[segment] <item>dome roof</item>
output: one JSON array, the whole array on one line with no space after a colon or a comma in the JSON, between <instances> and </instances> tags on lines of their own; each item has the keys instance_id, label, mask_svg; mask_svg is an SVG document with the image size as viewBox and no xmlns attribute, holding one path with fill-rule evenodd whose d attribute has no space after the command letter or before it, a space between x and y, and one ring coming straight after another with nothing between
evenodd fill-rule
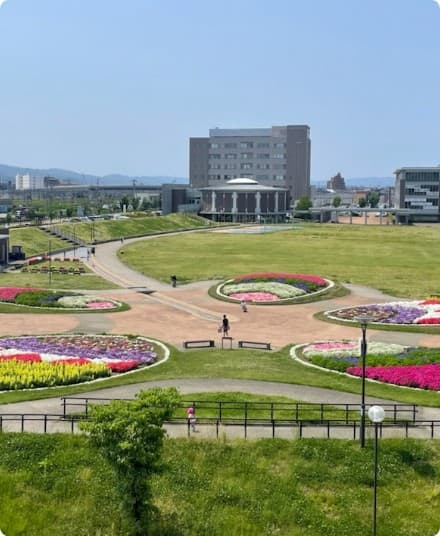
<instances>
[{"instance_id":1,"label":"dome roof","mask_svg":"<svg viewBox=\"0 0 440 536\"><path fill-rule=\"evenodd\" d=\"M227 181L226 184L235 185L240 185L238 184L245 185L257 184L259 183L255 180L250 178L235 178L237 179L232 179Z\"/></svg>"}]
</instances>

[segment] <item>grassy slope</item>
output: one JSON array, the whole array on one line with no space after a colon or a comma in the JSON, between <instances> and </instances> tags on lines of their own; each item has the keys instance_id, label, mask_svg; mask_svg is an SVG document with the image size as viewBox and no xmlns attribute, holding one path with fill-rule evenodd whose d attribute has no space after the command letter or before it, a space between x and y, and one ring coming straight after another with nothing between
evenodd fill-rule
<instances>
[{"instance_id":1,"label":"grassy slope","mask_svg":"<svg viewBox=\"0 0 440 536\"><path fill-rule=\"evenodd\" d=\"M51 250L63 249L64 248L69 247L69 243L45 232L36 227L22 227L18 228L10 228L10 245L19 244L23 246L23 250L27 258L28 258L34 255L46 253L49 251L49 239Z\"/></svg>"},{"instance_id":2,"label":"grassy slope","mask_svg":"<svg viewBox=\"0 0 440 536\"><path fill-rule=\"evenodd\" d=\"M439 227L367 226L345 226L306 224L301 229L256 235L217 233L200 233L196 235L170 236L154 242L139 242L125 246L123 260L139 271L161 280L170 271L164 267L173 266L181 281L223 279L250 272L265 271L286 271L316 274L343 282L349 282L367 285L381 290L392 295L406 297L424 297L440 290L440 252L438 246L440 231Z\"/></svg>"},{"instance_id":3,"label":"grassy slope","mask_svg":"<svg viewBox=\"0 0 440 536\"><path fill-rule=\"evenodd\" d=\"M51 278L51 284L49 284L49 275L41 273L26 273L18 272L14 272L0 273L0 286L24 287L28 286L32 287L71 290L100 290L118 288L117 285L95 274L68 275L52 273Z\"/></svg>"},{"instance_id":4,"label":"grassy slope","mask_svg":"<svg viewBox=\"0 0 440 536\"><path fill-rule=\"evenodd\" d=\"M196 227L202 227L206 225L207 220L196 215L184 214L172 214L165 216L154 216L136 217L120 220L111 220L88 222L57 224L56 227L70 234L74 234L79 238L87 242L94 236L96 241L102 241L116 239L124 237L136 236L168 231L179 230Z\"/></svg>"},{"instance_id":5,"label":"grassy slope","mask_svg":"<svg viewBox=\"0 0 440 536\"><path fill-rule=\"evenodd\" d=\"M371 534L372 467L373 455L370 441L363 451L356 442L332 440L304 440L298 441L272 440L225 442L182 440L165 441L163 471L152 479L152 492L157 510L148 534L158 536L288 535L293 536L366 536ZM22 434L0 434L0 528L9 536L97 535L130 536L130 525L123 515L112 469L87 444L86 437ZM434 535L440 526L440 502L439 483L440 441L381 440L379 453L378 534L390 536L419 536Z\"/></svg>"}]
</instances>

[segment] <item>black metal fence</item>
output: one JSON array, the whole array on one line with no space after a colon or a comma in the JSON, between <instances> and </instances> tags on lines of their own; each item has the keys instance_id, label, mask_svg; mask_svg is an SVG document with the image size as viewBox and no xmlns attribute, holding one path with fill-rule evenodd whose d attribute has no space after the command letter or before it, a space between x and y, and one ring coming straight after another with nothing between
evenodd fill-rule
<instances>
[{"instance_id":1,"label":"black metal fence","mask_svg":"<svg viewBox=\"0 0 440 536\"><path fill-rule=\"evenodd\" d=\"M192 436L197 436L201 438L215 438L224 437L233 439L242 437L246 439L253 438L279 438L300 439L310 437L323 438L358 439L360 430L359 420L306 420L266 419L198 418L194 431L185 416L166 422L164 426L171 437ZM0 414L0 432L67 433L80 433L79 423L87 417L83 416L66 416L62 414L32 414ZM406 420L398 421L388 420L379 425L380 438L397 437L427 439L440 439L440 420ZM367 423L367 437L369 430L373 431L374 427L373 423Z\"/></svg>"},{"instance_id":2,"label":"black metal fence","mask_svg":"<svg viewBox=\"0 0 440 536\"><path fill-rule=\"evenodd\" d=\"M213 418L221 422L226 419L238 419L247 422L257 418L259 422L265 421L269 422L273 420L290 422L313 421L324 422L329 421L340 421L346 424L354 421L360 413L361 404L337 404L294 402L251 402L229 401L214 401L196 400L187 398L182 401L176 412L177 417L186 415L185 408L192 405L198 418ZM112 399L101 398L63 397L61 401L63 416L67 416L81 413L88 417L90 405L97 404L108 404ZM418 414L417 404L381 404L385 411L386 420L395 423L405 420L415 422ZM120 399L128 401L133 399Z\"/></svg>"}]
</instances>

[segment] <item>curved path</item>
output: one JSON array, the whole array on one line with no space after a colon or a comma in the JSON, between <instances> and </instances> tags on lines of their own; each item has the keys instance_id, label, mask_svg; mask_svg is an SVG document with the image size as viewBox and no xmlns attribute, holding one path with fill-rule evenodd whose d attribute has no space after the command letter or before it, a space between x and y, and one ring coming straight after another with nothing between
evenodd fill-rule
<instances>
[{"instance_id":1,"label":"curved path","mask_svg":"<svg viewBox=\"0 0 440 536\"><path fill-rule=\"evenodd\" d=\"M258 306L250 304L247 313L243 313L238 304L219 301L210 297L207 292L213 281L195 283L175 288L134 271L119 261L116 254L122 245L120 241L97 245L95 256L90 258L89 265L96 273L118 284L122 288L93 292L129 303L131 310L120 313L104 313L69 315L25 315L25 326L22 315L0 314L0 335L46 334L55 332L62 333L85 333L132 334L148 336L181 347L184 340L193 339L218 339L217 327L223 314L227 314L231 324L231 335L236 339L270 341L275 349L293 343L304 343L316 340L327 340L359 337L359 328L317 321L313 316L316 312L346 306L389 301L390 297L367 287L347 285L353 293L347 296L307 304L286 306ZM321 402L346 403L352 400L359 402L359 395L298 385L218 379L204 380L176 380L133 385L97 391L94 396L124 398L150 385L167 384L177 385L184 392L211 390L216 391L240 391L271 395L283 394L298 400ZM369 330L367 337L371 340L413 345L440 346L440 335L435 335ZM59 399L49 399L0 406L2 412L42 412L45 407L52 413L57 404L59 409ZM440 418L440 412L426 407L426 418ZM125 244L145 238L126 239Z\"/></svg>"}]
</instances>

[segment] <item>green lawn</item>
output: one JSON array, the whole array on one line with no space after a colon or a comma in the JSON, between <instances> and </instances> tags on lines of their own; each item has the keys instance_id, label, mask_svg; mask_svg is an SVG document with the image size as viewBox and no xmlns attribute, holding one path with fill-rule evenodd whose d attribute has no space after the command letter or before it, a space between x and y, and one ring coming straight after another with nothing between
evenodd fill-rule
<instances>
[{"instance_id":1,"label":"green lawn","mask_svg":"<svg viewBox=\"0 0 440 536\"><path fill-rule=\"evenodd\" d=\"M51 273L51 282L49 282L49 273L24 273L17 270L13 272L6 272L0 273L0 286L23 287L27 286L32 287L71 290L101 290L119 288L117 285L93 273L89 273L77 275Z\"/></svg>"},{"instance_id":2,"label":"green lawn","mask_svg":"<svg viewBox=\"0 0 440 536\"><path fill-rule=\"evenodd\" d=\"M367 536L371 534L372 512L373 452L371 440L363 450L354 441L305 439L296 441L276 439L252 441L201 441L184 439L174 440L165 440L160 472L151 478L151 497L155 508L151 510L150 525L143 533L152 536L282 536ZM122 507L122 495L113 467L90 446L85 436L20 434L0 434L0 529L8 536L132 536L134 524ZM378 536L435 536L440 526L440 441L381 440L379 450L378 496L377 507Z\"/></svg>"},{"instance_id":3,"label":"green lawn","mask_svg":"<svg viewBox=\"0 0 440 536\"><path fill-rule=\"evenodd\" d=\"M381 226L304 224L301 228L266 234L202 233L165 237L160 240L133 243L124 247L124 254L120 259L139 271L161 280L166 280L171 268L181 282L228 278L245 273L263 271L284 271L315 274L342 282L355 283L373 287L395 296L421 298L433 293L438 293L440 288L440 250L438 246L440 238L440 227L428 226Z\"/></svg>"}]
</instances>

